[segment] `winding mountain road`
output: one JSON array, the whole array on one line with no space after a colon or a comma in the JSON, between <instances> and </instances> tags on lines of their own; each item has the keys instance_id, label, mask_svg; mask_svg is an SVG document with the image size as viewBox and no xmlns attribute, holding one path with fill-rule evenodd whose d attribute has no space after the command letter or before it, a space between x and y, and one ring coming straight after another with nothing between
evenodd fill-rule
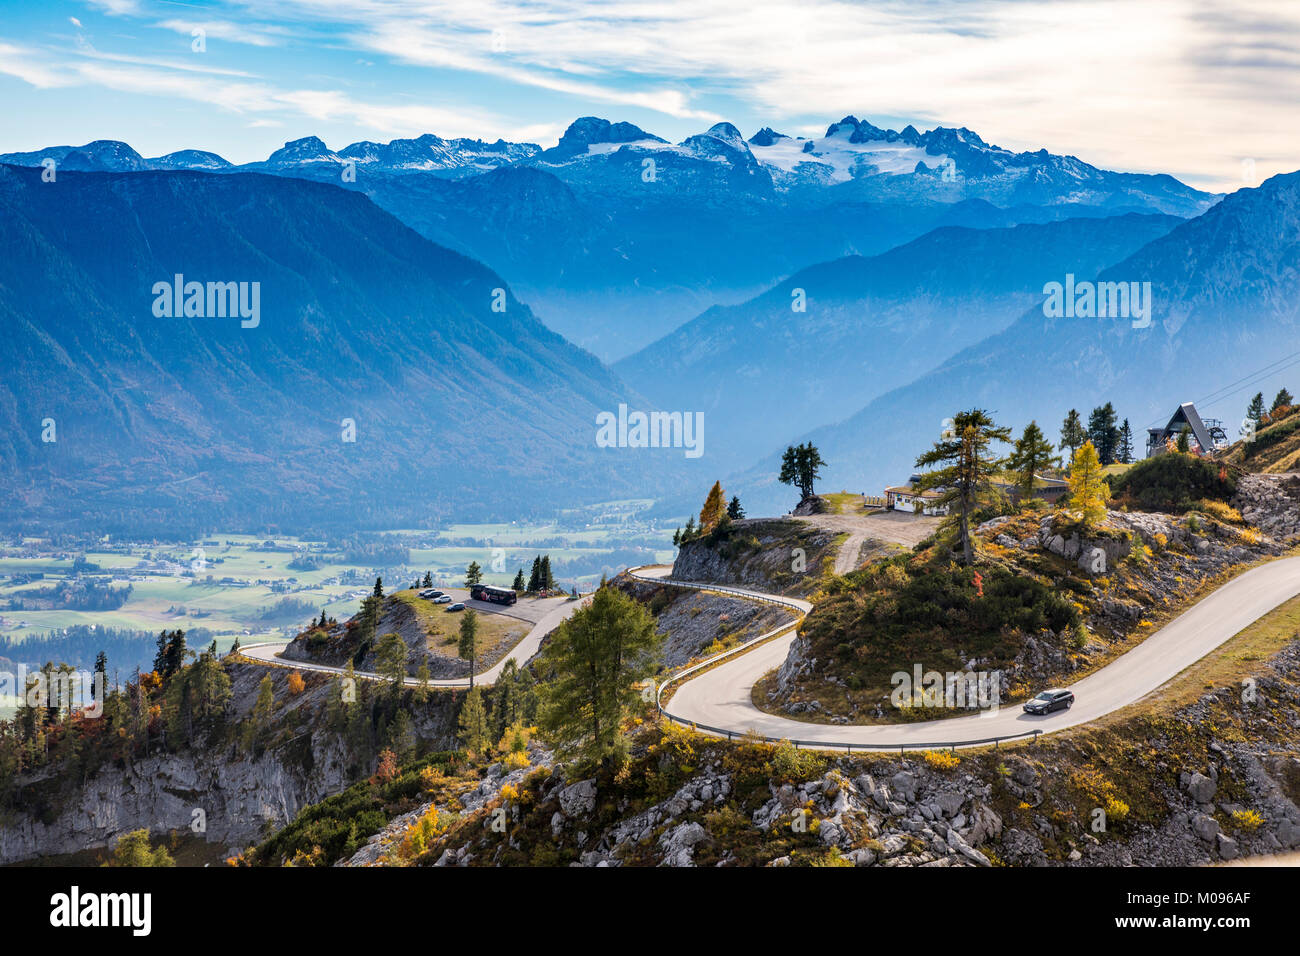
<instances>
[{"instance_id":1,"label":"winding mountain road","mask_svg":"<svg viewBox=\"0 0 1300 956\"><path fill-rule=\"evenodd\" d=\"M1071 709L1044 716L1026 715L1018 704L992 709L974 715L907 724L855 725L814 724L760 711L752 702L753 687L759 679L785 662L798 623L787 625L784 633L740 653L729 651L691 669L703 672L683 682L663 710L668 716L718 735L756 734L772 739L788 739L819 748L857 747L879 749L971 746L997 738L1054 732L1096 720L1144 697L1276 607L1300 593L1300 558L1286 558L1249 570L1211 594L1112 663L1070 686L1077 700ZM631 570L634 577L669 585L713 589L706 585L669 579L670 567L655 567ZM727 586L727 593L809 609L806 602Z\"/></svg>"},{"instance_id":2,"label":"winding mountain road","mask_svg":"<svg viewBox=\"0 0 1300 956\"><path fill-rule=\"evenodd\" d=\"M751 700L755 683L786 660L799 620L813 608L808 601L731 586L673 580L669 565L630 569L630 576L663 585L712 591L786 607L798 614L798 619L673 675L658 688L660 695L668 684L681 683L662 712L674 720L695 725L703 732L724 736L755 734L774 740L788 739L808 747L882 749L975 746L995 739L1054 732L1093 721L1143 698L1277 606L1300 594L1300 557L1291 557L1253 568L1216 590L1121 657L1069 687L1077 699L1072 709L1045 716L1026 715L1018 704L992 708L973 715L906 724L852 725L815 724L761 711ZM571 601L548 612L501 662L475 677L475 685L493 684L509 658L523 665L538 652L542 639L586 601ZM264 643L241 648L241 653L257 662L341 675L345 668L280 658L284 644ZM469 678L430 680L432 687L468 688ZM361 679L382 680L381 674L355 672ZM419 686L415 678L407 677L407 686Z\"/></svg>"}]
</instances>

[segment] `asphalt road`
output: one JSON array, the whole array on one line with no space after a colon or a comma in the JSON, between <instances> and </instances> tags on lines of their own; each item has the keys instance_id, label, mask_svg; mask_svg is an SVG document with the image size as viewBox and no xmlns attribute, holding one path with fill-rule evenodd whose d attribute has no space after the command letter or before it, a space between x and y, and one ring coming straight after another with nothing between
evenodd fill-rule
<instances>
[{"instance_id":1,"label":"asphalt road","mask_svg":"<svg viewBox=\"0 0 1300 956\"><path fill-rule=\"evenodd\" d=\"M818 725L762 712L751 702L752 687L762 676L783 664L794 636L793 625L788 633L692 677L680 685L664 710L674 718L739 734L754 733L771 738L815 742L832 746L931 747L961 746L1036 730L1048 733L1096 720L1144 697L1277 606L1300 593L1300 558L1287 558L1249 570L1211 594L1111 664L1070 686L1077 699L1072 709L1044 716L1025 715L1017 703L974 715L908 724L872 725ZM633 571L638 576L670 584L669 569L650 568ZM729 587L729 591L760 599L790 599Z\"/></svg>"},{"instance_id":2,"label":"asphalt road","mask_svg":"<svg viewBox=\"0 0 1300 956\"><path fill-rule=\"evenodd\" d=\"M475 686L493 684L507 661L513 659L521 666L536 655L545 636L590 599L565 600L546 611L523 639L497 664L474 677ZM239 649L243 655L257 661L288 666L298 670L342 674L346 668L279 658L279 654L286 645L282 643L262 643L243 646ZM471 681L467 678L429 680L430 687L466 688ZM360 679L383 680L382 676L371 672L356 671L355 675ZM405 683L409 686L419 686L419 681L413 677L408 677ZM495 605L485 605L484 610L493 611L500 609Z\"/></svg>"}]
</instances>

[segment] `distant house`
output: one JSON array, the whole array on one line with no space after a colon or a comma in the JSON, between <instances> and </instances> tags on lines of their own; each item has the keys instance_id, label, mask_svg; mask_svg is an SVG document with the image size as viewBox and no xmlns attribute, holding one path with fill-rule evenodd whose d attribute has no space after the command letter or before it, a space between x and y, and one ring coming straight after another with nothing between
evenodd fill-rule
<instances>
[{"instance_id":1,"label":"distant house","mask_svg":"<svg viewBox=\"0 0 1300 956\"><path fill-rule=\"evenodd\" d=\"M1196 454L1210 454L1226 447L1231 443L1219 419L1201 419L1193 403L1188 402L1180 405L1163 428L1148 428L1146 458L1163 453L1176 443L1181 432L1187 431L1190 450Z\"/></svg>"},{"instance_id":2,"label":"distant house","mask_svg":"<svg viewBox=\"0 0 1300 956\"><path fill-rule=\"evenodd\" d=\"M918 474L913 474L906 485L887 487L885 491L886 508L907 513L917 513L919 504L919 511L926 515L937 516L948 515L948 506L941 506L936 503L943 493L933 489L921 491L916 488L922 477Z\"/></svg>"}]
</instances>

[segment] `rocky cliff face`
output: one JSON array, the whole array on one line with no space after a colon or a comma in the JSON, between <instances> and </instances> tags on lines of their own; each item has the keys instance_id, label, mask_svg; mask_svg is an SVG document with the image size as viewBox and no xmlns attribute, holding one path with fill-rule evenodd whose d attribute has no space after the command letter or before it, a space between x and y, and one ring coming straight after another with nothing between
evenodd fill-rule
<instances>
[{"instance_id":1,"label":"rocky cliff face","mask_svg":"<svg viewBox=\"0 0 1300 956\"><path fill-rule=\"evenodd\" d=\"M350 782L340 744L336 739L311 743L311 766L306 768L271 752L256 758L231 759L230 754L166 754L136 761L126 767L103 768L83 785L57 795L57 809L47 821L31 815L11 815L0 830L0 865L110 845L122 834L143 828L158 836L173 831L192 832L235 853L289 821L303 807L341 789ZM43 781L34 779L27 782L37 786Z\"/></svg>"},{"instance_id":2,"label":"rocky cliff face","mask_svg":"<svg viewBox=\"0 0 1300 956\"><path fill-rule=\"evenodd\" d=\"M110 846L125 833L144 828L156 836L175 831L192 833L233 853L256 843L292 819L301 809L352 784L358 775L356 754L350 754L342 737L327 726L325 710L338 689L333 681L309 674L307 688L295 696L287 689L289 670L230 661L226 666L233 682L232 715L243 716L252 710L263 676L272 675L276 711L248 751L236 744L212 745L200 740L194 746L95 768L84 781L58 775L55 766L19 778L14 784L18 798L0 820L0 865ZM413 715L412 730L418 739L430 741L436 750L454 746L455 695L435 694Z\"/></svg>"},{"instance_id":3,"label":"rocky cliff face","mask_svg":"<svg viewBox=\"0 0 1300 956\"><path fill-rule=\"evenodd\" d=\"M680 580L735 585L772 593L805 595L816 589L833 565L836 548L836 533L800 521L755 519L735 521L727 532L703 537L689 542L681 547L674 563L673 577Z\"/></svg>"},{"instance_id":4,"label":"rocky cliff face","mask_svg":"<svg viewBox=\"0 0 1300 956\"><path fill-rule=\"evenodd\" d=\"M656 619L657 630L665 637L661 662L670 670L683 666L694 658L717 652L750 640L793 620L794 616L778 607L717 594L662 585L624 576L614 580L615 584L649 607Z\"/></svg>"}]
</instances>

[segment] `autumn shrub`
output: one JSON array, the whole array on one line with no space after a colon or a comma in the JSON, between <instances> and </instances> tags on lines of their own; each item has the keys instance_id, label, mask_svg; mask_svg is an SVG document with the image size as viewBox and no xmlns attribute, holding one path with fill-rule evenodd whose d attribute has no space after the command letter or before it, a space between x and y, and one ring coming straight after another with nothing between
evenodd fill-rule
<instances>
[{"instance_id":1,"label":"autumn shrub","mask_svg":"<svg viewBox=\"0 0 1300 956\"><path fill-rule=\"evenodd\" d=\"M1196 502L1195 508L1201 512L1222 522L1241 525L1245 523L1243 517L1239 511L1224 502L1207 499Z\"/></svg>"},{"instance_id":2,"label":"autumn shrub","mask_svg":"<svg viewBox=\"0 0 1300 956\"><path fill-rule=\"evenodd\" d=\"M396 850L397 858L406 861L413 860L428 850L438 836L445 832L454 820L456 816L440 812L436 806L431 806L407 828Z\"/></svg>"},{"instance_id":3,"label":"autumn shrub","mask_svg":"<svg viewBox=\"0 0 1300 956\"><path fill-rule=\"evenodd\" d=\"M297 850L292 858L285 865L289 867L299 868L304 867L317 867L326 865L324 858L324 849L319 845L315 845L309 850L301 848Z\"/></svg>"},{"instance_id":4,"label":"autumn shrub","mask_svg":"<svg viewBox=\"0 0 1300 956\"><path fill-rule=\"evenodd\" d=\"M446 777L441 768L435 765L428 765L420 771L419 777L421 789L426 792L432 792L446 781Z\"/></svg>"},{"instance_id":5,"label":"autumn shrub","mask_svg":"<svg viewBox=\"0 0 1300 956\"><path fill-rule=\"evenodd\" d=\"M1130 812L1130 808L1128 804L1117 797L1109 797L1106 802L1105 809L1107 820L1117 823L1122 823L1128 816Z\"/></svg>"},{"instance_id":6,"label":"autumn shrub","mask_svg":"<svg viewBox=\"0 0 1300 956\"><path fill-rule=\"evenodd\" d=\"M959 757L953 753L946 751L927 751L922 752L922 758L927 765L933 769L944 771L956 768L961 762Z\"/></svg>"},{"instance_id":7,"label":"autumn shrub","mask_svg":"<svg viewBox=\"0 0 1300 956\"><path fill-rule=\"evenodd\" d=\"M1232 822L1239 828L1246 831L1253 831L1259 828L1264 822L1264 818L1257 811L1246 809L1239 809L1232 812Z\"/></svg>"},{"instance_id":8,"label":"autumn shrub","mask_svg":"<svg viewBox=\"0 0 1300 956\"><path fill-rule=\"evenodd\" d=\"M782 783L795 783L803 781L820 774L825 765L825 759L815 751L797 749L790 740L782 740L774 749L771 762L772 773L776 781Z\"/></svg>"},{"instance_id":9,"label":"autumn shrub","mask_svg":"<svg viewBox=\"0 0 1300 956\"><path fill-rule=\"evenodd\" d=\"M393 780L397 775L398 767L396 754L390 749L384 749L380 754L377 769L372 779L372 783L385 784Z\"/></svg>"}]
</instances>

